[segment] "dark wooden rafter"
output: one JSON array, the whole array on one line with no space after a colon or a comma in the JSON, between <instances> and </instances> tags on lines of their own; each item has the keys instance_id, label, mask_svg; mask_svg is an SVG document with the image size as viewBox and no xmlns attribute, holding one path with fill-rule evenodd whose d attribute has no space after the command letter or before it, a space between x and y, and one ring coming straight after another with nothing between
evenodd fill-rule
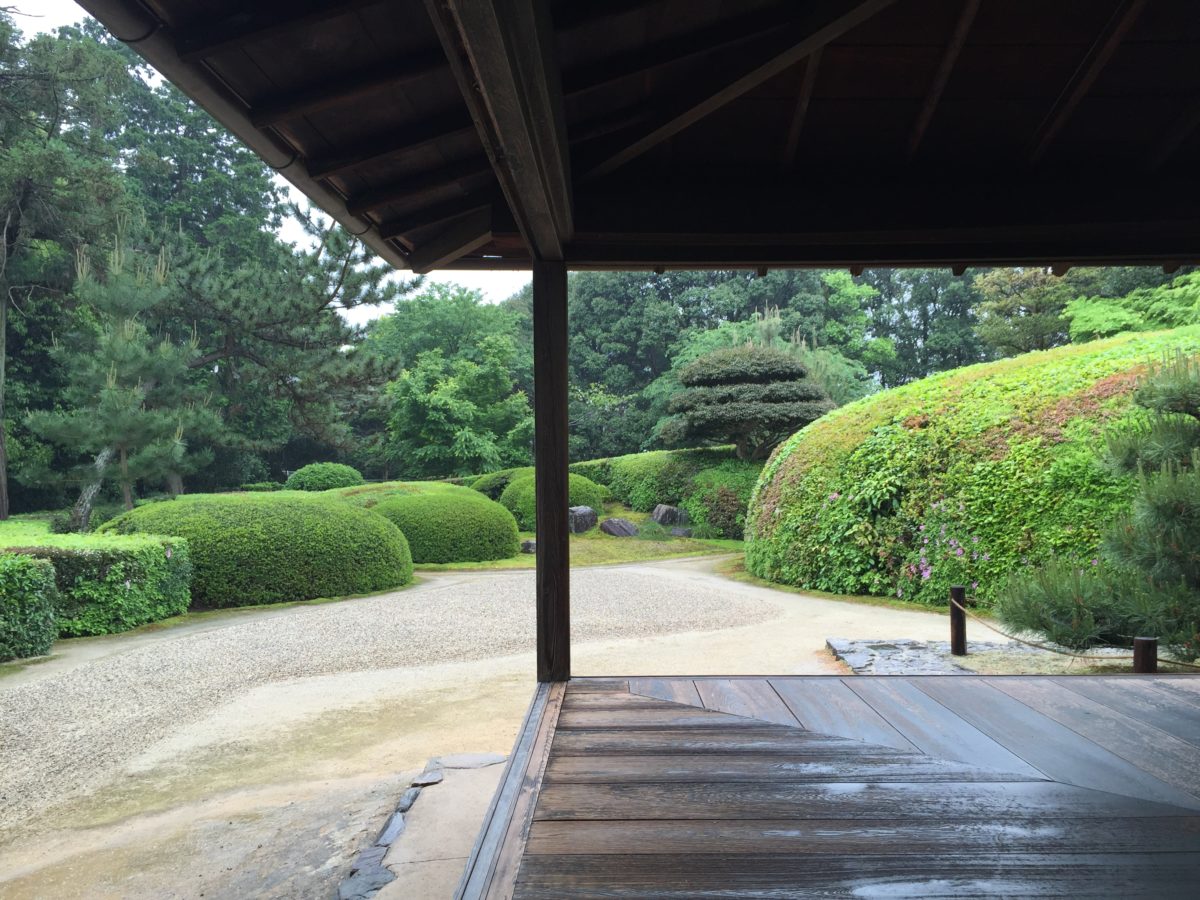
<instances>
[{"instance_id":1,"label":"dark wooden rafter","mask_svg":"<svg viewBox=\"0 0 1200 900\"><path fill-rule=\"evenodd\" d=\"M494 202L488 193L479 193L422 208L398 218L384 222L379 228L381 237L387 240L394 240L420 230L442 224L484 207L493 208Z\"/></svg>"},{"instance_id":2,"label":"dark wooden rafter","mask_svg":"<svg viewBox=\"0 0 1200 900\"><path fill-rule=\"evenodd\" d=\"M811 101L823 52L822 48L817 48L804 62L805 67L797 97L796 105L791 118L781 157L781 165L784 170L790 169L794 163L803 127Z\"/></svg>"},{"instance_id":3,"label":"dark wooden rafter","mask_svg":"<svg viewBox=\"0 0 1200 900\"><path fill-rule=\"evenodd\" d=\"M555 57L555 40L545 0L426 0L426 6L515 222L536 259L560 260L573 231L570 168L559 69Z\"/></svg>"},{"instance_id":4,"label":"dark wooden rafter","mask_svg":"<svg viewBox=\"0 0 1200 900\"><path fill-rule=\"evenodd\" d=\"M429 145L434 145L452 138L474 132L474 124L465 110L452 110L403 127L396 134L363 142L342 153L314 159L308 163L309 174L315 178L326 178L335 177L362 165L393 158Z\"/></svg>"},{"instance_id":5,"label":"dark wooden rafter","mask_svg":"<svg viewBox=\"0 0 1200 900\"><path fill-rule=\"evenodd\" d=\"M590 169L586 177L597 177L609 174L794 65L892 4L896 0L825 0L806 7L780 35L776 49L766 61L749 63L715 89L708 89L683 101L640 137L611 154Z\"/></svg>"},{"instance_id":6,"label":"dark wooden rafter","mask_svg":"<svg viewBox=\"0 0 1200 900\"><path fill-rule=\"evenodd\" d=\"M243 4L237 11L212 22L189 29L178 29L174 35L179 57L185 61L192 61L242 46L252 42L320 23L329 19L345 15L360 8L376 4L380 0L271 0L271 2L251 2Z\"/></svg>"},{"instance_id":7,"label":"dark wooden rafter","mask_svg":"<svg viewBox=\"0 0 1200 900\"><path fill-rule=\"evenodd\" d=\"M909 139L907 151L910 160L916 155L949 80L951 74L966 41L967 36L979 10L982 0L965 0L964 4L928 92L923 102Z\"/></svg>"},{"instance_id":8,"label":"dark wooden rafter","mask_svg":"<svg viewBox=\"0 0 1200 900\"><path fill-rule=\"evenodd\" d=\"M492 241L492 209L488 205L456 220L439 233L415 247L408 257L413 271L419 274L427 273L474 251Z\"/></svg>"},{"instance_id":9,"label":"dark wooden rafter","mask_svg":"<svg viewBox=\"0 0 1200 900\"><path fill-rule=\"evenodd\" d=\"M1119 4L1061 92L1039 127L1032 143L1029 162L1036 163L1043 157L1055 138L1094 83L1146 5L1147 0L1123 0Z\"/></svg>"},{"instance_id":10,"label":"dark wooden rafter","mask_svg":"<svg viewBox=\"0 0 1200 900\"><path fill-rule=\"evenodd\" d=\"M1190 135L1200 127L1200 101L1196 101L1185 110L1174 122L1159 141L1146 159L1146 168L1152 171L1163 166L1186 141Z\"/></svg>"},{"instance_id":11,"label":"dark wooden rafter","mask_svg":"<svg viewBox=\"0 0 1200 900\"><path fill-rule=\"evenodd\" d=\"M464 181L480 178L493 170L485 157L474 157L469 159L451 164L431 172L423 172L350 197L347 201L347 207L353 215L360 216L391 204L409 202L457 185Z\"/></svg>"}]
</instances>

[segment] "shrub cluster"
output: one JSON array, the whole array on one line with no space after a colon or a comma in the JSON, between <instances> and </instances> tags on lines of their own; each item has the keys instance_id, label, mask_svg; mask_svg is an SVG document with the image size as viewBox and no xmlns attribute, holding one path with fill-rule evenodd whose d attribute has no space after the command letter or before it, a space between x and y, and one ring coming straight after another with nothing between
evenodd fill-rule
<instances>
[{"instance_id":1,"label":"shrub cluster","mask_svg":"<svg viewBox=\"0 0 1200 900\"><path fill-rule=\"evenodd\" d=\"M188 539L195 571L192 588L192 602L199 607L229 607L365 593L397 587L411 581L412 561L406 538L394 524L372 512L337 500L285 493L271 494L193 495L140 507L106 524L103 531L122 533L144 532L182 536Z\"/></svg>"},{"instance_id":2,"label":"shrub cluster","mask_svg":"<svg viewBox=\"0 0 1200 900\"><path fill-rule=\"evenodd\" d=\"M470 485L474 490L482 493L492 500L498 500L513 479L524 475L533 475L533 466L506 469L480 476L473 481Z\"/></svg>"},{"instance_id":3,"label":"shrub cluster","mask_svg":"<svg viewBox=\"0 0 1200 900\"><path fill-rule=\"evenodd\" d=\"M511 512L522 530L531 531L536 528L535 480L532 471L512 478L500 497L500 503ZM588 506L600 512L609 495L606 488L581 475L570 473L569 477L569 506Z\"/></svg>"},{"instance_id":4,"label":"shrub cluster","mask_svg":"<svg viewBox=\"0 0 1200 900\"><path fill-rule=\"evenodd\" d=\"M1097 452L1107 427L1143 417L1130 398L1148 362L1175 348L1192 354L1200 349L1200 326L1167 332L1132 334L1089 344L1074 345L942 373L847 405L810 424L779 447L764 469L747 516L747 568L756 575L779 582L839 593L885 594L932 603L944 603L951 583L971 585L980 601L991 602L1009 572L1056 558L1089 560L1097 555L1102 532L1131 503L1136 479L1104 465Z\"/></svg>"},{"instance_id":5,"label":"shrub cluster","mask_svg":"<svg viewBox=\"0 0 1200 900\"><path fill-rule=\"evenodd\" d=\"M519 552L518 526L513 514L502 505L470 489L460 488L456 490L391 496L372 507L373 511L394 523L407 537L414 563L444 563L492 560L511 557Z\"/></svg>"},{"instance_id":6,"label":"shrub cluster","mask_svg":"<svg viewBox=\"0 0 1200 900\"><path fill-rule=\"evenodd\" d=\"M183 613L187 609L192 568L187 540L153 535L52 535L33 522L5 528L2 538L8 550L47 560L54 569L58 597L56 609L58 635L68 637L116 633Z\"/></svg>"},{"instance_id":7,"label":"shrub cluster","mask_svg":"<svg viewBox=\"0 0 1200 900\"><path fill-rule=\"evenodd\" d=\"M746 461L731 460L701 470L692 477L688 494L679 503L688 513L695 535L740 539L743 535L748 502L761 471L761 465Z\"/></svg>"},{"instance_id":8,"label":"shrub cluster","mask_svg":"<svg viewBox=\"0 0 1200 900\"><path fill-rule=\"evenodd\" d=\"M286 487L282 482L268 481L261 481L259 482L252 482L241 485L241 490L245 492L272 492L282 490Z\"/></svg>"},{"instance_id":9,"label":"shrub cluster","mask_svg":"<svg viewBox=\"0 0 1200 900\"><path fill-rule=\"evenodd\" d=\"M43 655L48 652L56 635L55 610L57 598L54 569L49 562L28 555L0 552L0 661Z\"/></svg>"},{"instance_id":10,"label":"shrub cluster","mask_svg":"<svg viewBox=\"0 0 1200 900\"><path fill-rule=\"evenodd\" d=\"M311 463L292 473L286 481L285 488L289 490L321 491L364 484L364 478L358 470L350 466L336 463Z\"/></svg>"}]
</instances>

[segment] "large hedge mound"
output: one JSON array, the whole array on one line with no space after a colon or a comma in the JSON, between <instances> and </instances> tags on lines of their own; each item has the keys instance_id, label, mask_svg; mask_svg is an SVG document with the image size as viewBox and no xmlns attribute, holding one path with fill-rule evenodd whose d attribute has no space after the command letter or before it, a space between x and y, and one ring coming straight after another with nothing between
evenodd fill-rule
<instances>
[{"instance_id":1,"label":"large hedge mound","mask_svg":"<svg viewBox=\"0 0 1200 900\"><path fill-rule=\"evenodd\" d=\"M521 529L528 531L534 530L536 525L535 480L533 472L519 475L511 480L500 496L500 503L511 512ZM570 473L569 478L569 506L588 506L600 513L609 494L603 486L581 475Z\"/></svg>"},{"instance_id":2,"label":"large hedge mound","mask_svg":"<svg viewBox=\"0 0 1200 900\"><path fill-rule=\"evenodd\" d=\"M193 564L192 603L202 607L229 607L365 593L396 587L411 581L412 561L407 541L397 527L376 513L339 501L294 494L249 494L197 495L145 505L106 523L101 531L122 533L141 532L176 535L187 538Z\"/></svg>"},{"instance_id":3,"label":"large hedge mound","mask_svg":"<svg viewBox=\"0 0 1200 900\"><path fill-rule=\"evenodd\" d=\"M468 488L460 488L455 492L443 491L393 496L378 503L372 510L397 525L408 540L414 563L443 563L494 560L511 557L519 552L518 526L512 513L503 506Z\"/></svg>"},{"instance_id":4,"label":"large hedge mound","mask_svg":"<svg viewBox=\"0 0 1200 900\"><path fill-rule=\"evenodd\" d=\"M1132 500L1135 478L1110 471L1102 462L1103 432L1113 424L1143 416L1130 402L1138 377L1166 352L1200 352L1200 325L1163 332L1134 334L949 371L842 407L803 429L778 448L762 472L747 515L747 567L753 574L778 582L841 593L887 594L925 602L944 602L951 583L972 584L979 599L990 601L1006 575L1024 566L1040 564L1055 556L1087 560L1096 555L1102 532Z\"/></svg>"}]
</instances>

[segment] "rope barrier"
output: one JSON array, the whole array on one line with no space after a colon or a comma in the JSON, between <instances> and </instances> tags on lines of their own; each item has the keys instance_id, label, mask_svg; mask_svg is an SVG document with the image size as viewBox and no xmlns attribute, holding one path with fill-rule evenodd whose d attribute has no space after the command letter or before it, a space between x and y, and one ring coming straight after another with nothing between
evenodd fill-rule
<instances>
[{"instance_id":1,"label":"rope barrier","mask_svg":"<svg viewBox=\"0 0 1200 900\"><path fill-rule=\"evenodd\" d=\"M995 633L1015 642L1038 649L1077 659L1090 660L1117 661L1131 661L1135 658L1131 655L1125 656L1100 655L1096 654L1078 654L1037 642L1023 639L1007 633L996 627L986 620L975 614L952 598L949 598L950 604L957 608L967 616ZM1162 659L1164 663L1200 670L1200 666L1176 660L1170 660Z\"/></svg>"}]
</instances>

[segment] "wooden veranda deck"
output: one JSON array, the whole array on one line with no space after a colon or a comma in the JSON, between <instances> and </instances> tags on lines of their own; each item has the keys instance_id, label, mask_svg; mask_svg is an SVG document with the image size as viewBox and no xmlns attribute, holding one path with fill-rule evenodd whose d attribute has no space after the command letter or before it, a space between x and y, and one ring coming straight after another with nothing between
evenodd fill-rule
<instances>
[{"instance_id":1,"label":"wooden veranda deck","mask_svg":"<svg viewBox=\"0 0 1200 900\"><path fill-rule=\"evenodd\" d=\"M585 678L540 686L459 888L461 897L633 897L954 896L1195 897L1200 876L1200 678L1188 676L960 677Z\"/></svg>"}]
</instances>

